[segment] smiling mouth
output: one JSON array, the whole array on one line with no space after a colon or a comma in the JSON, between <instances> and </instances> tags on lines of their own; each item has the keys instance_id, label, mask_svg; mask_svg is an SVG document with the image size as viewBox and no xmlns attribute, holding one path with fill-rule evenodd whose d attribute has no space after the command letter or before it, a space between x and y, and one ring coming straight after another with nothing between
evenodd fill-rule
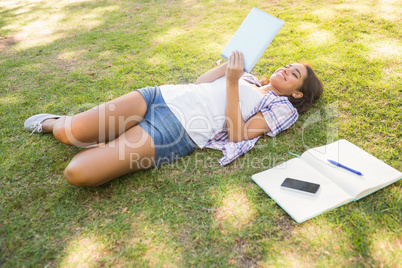
<instances>
[{"instance_id":1,"label":"smiling mouth","mask_svg":"<svg viewBox=\"0 0 402 268\"><path fill-rule=\"evenodd\" d=\"M279 75L286 81L286 79L282 73L280 72L276 73Z\"/></svg>"}]
</instances>

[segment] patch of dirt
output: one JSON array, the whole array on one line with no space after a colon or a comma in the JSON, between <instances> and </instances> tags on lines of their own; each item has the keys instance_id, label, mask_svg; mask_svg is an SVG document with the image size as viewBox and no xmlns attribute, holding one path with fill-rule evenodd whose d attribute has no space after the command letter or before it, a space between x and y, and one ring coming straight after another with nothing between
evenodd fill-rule
<instances>
[{"instance_id":1,"label":"patch of dirt","mask_svg":"<svg viewBox=\"0 0 402 268\"><path fill-rule=\"evenodd\" d=\"M4 50L10 47L19 42L18 38L16 36L12 35L8 36L0 36L0 51L4 49Z\"/></svg>"}]
</instances>

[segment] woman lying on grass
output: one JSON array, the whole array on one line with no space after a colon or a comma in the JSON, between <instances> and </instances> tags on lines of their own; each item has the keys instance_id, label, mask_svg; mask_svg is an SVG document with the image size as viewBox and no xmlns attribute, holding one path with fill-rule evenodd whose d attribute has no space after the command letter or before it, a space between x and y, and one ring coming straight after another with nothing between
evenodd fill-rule
<instances>
[{"instance_id":1,"label":"woman lying on grass","mask_svg":"<svg viewBox=\"0 0 402 268\"><path fill-rule=\"evenodd\" d=\"M227 62L201 75L194 84L184 85L167 85L143 88L129 93L95 108L72 116L63 116L47 114L34 115L26 120L24 126L29 132L52 132L56 139L65 144L91 148L86 148L75 156L64 171L64 175L69 183L79 186L97 186L128 173L168 163L190 153L197 148L212 148L222 150L224 157L219 161L223 166L253 147L260 135L274 136L294 124L299 114L308 110L314 101L318 99L323 91L322 83L309 66L296 63L278 69L271 77L269 83L263 85L251 75L244 73L243 54L237 51L232 53Z\"/></svg>"}]
</instances>

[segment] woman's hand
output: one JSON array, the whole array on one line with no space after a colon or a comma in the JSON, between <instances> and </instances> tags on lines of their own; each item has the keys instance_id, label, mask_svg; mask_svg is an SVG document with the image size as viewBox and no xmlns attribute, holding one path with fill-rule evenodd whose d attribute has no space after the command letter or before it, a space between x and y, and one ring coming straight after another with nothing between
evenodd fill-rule
<instances>
[{"instance_id":1,"label":"woman's hand","mask_svg":"<svg viewBox=\"0 0 402 268\"><path fill-rule=\"evenodd\" d=\"M269 128L261 112L259 112L253 116L246 122L244 120L242 116L239 98L239 80L242 76L244 72L244 64L243 55L240 51L235 51L230 55L226 71L227 82L226 85L226 123L229 139L232 142L238 142L251 139L263 134L269 131Z\"/></svg>"},{"instance_id":2,"label":"woman's hand","mask_svg":"<svg viewBox=\"0 0 402 268\"><path fill-rule=\"evenodd\" d=\"M226 75L228 84L229 83L238 83L238 81L242 76L244 72L244 61L242 52L237 51L233 51L230 56L228 62L226 69Z\"/></svg>"},{"instance_id":3,"label":"woman's hand","mask_svg":"<svg viewBox=\"0 0 402 268\"><path fill-rule=\"evenodd\" d=\"M244 135L244 129L245 123L242 117L239 100L239 80L244 72L244 64L243 57L242 53L238 51L233 51L229 58L228 64L226 68L226 123L228 131L229 140L232 141L237 142L242 140Z\"/></svg>"}]
</instances>

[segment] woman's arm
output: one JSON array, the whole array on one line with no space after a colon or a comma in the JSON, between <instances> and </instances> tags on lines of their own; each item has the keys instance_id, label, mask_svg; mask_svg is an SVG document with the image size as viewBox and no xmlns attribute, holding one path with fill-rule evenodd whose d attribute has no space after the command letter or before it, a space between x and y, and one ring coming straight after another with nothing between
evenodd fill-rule
<instances>
[{"instance_id":1,"label":"woman's arm","mask_svg":"<svg viewBox=\"0 0 402 268\"><path fill-rule=\"evenodd\" d=\"M253 116L246 122L243 120L239 100L239 80L243 74L244 64L243 56L241 52L236 51L231 54L226 69L226 94L227 98L226 103L226 122L228 131L229 141L234 142L238 142L251 139L268 132L269 128L261 112L259 112Z\"/></svg>"},{"instance_id":2,"label":"woman's arm","mask_svg":"<svg viewBox=\"0 0 402 268\"><path fill-rule=\"evenodd\" d=\"M205 83L209 83L214 81L219 78L225 75L228 62L225 62L225 63L214 68L206 72L202 75L196 80L195 84Z\"/></svg>"},{"instance_id":3,"label":"woman's arm","mask_svg":"<svg viewBox=\"0 0 402 268\"><path fill-rule=\"evenodd\" d=\"M247 120L246 124L245 122L244 136L242 140L247 140L252 139L261 135L268 133L270 129L262 113L258 112Z\"/></svg>"}]
</instances>

